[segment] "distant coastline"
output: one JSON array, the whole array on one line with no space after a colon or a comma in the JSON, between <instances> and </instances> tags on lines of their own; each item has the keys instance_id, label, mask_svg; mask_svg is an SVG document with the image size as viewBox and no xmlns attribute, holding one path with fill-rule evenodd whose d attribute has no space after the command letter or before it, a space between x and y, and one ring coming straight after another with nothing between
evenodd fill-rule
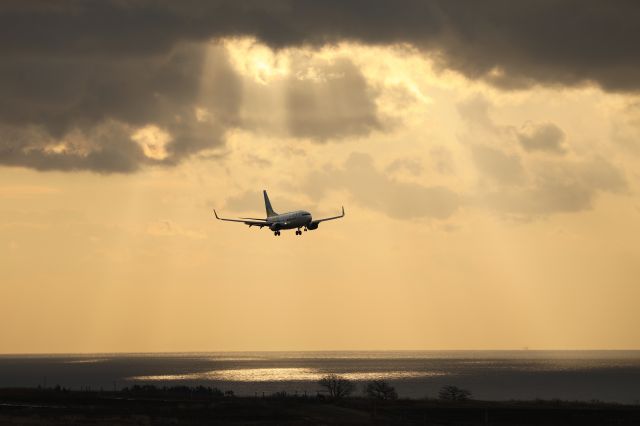
<instances>
[{"instance_id":1,"label":"distant coastline","mask_svg":"<svg viewBox=\"0 0 640 426\"><path fill-rule=\"evenodd\" d=\"M596 400L620 403L633 403L640 400L640 351L560 351L517 350L513 351L351 351L311 352L233 352L142 354L0 355L0 388L31 388L60 386L69 389L118 390L136 385L171 386L211 386L232 390L238 396L266 395L278 392L316 394L318 378L327 373L339 374L361 385L370 380L382 379L391 382L402 398L422 399L435 396L443 385L456 385L471 390L475 397L484 400L519 400L553 399L584 401Z\"/></svg>"}]
</instances>

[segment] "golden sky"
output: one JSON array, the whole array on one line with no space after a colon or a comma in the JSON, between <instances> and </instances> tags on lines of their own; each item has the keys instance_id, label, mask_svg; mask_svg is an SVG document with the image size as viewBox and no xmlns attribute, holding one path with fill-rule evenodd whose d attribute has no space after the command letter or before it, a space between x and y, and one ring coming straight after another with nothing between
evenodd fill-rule
<instances>
[{"instance_id":1,"label":"golden sky","mask_svg":"<svg viewBox=\"0 0 640 426\"><path fill-rule=\"evenodd\" d=\"M500 66L477 78L460 67L443 67L440 56L402 43L374 45L349 40L325 45L274 47L250 35L183 44L152 61L181 64L179 69L188 73L191 48L198 50L197 83L172 85L149 117L135 98L125 105L110 99L108 90L92 95L114 102L119 112L69 126L22 124L1 131L5 141L14 136L23 157L10 157L0 165L0 353L282 350L509 349L639 349L640 323L639 177L640 155L640 100L633 90L609 90L604 78L569 85L558 82L504 88ZM344 204L347 216L298 237L290 231L275 239L270 230L214 221L212 208L228 216L264 216L261 190L267 189L276 211L307 209L316 217L335 215ZM125 139L127 164L102 155ZM157 78L174 82L182 77L171 74ZM123 119L128 113L141 115L136 121Z\"/></svg>"}]
</instances>

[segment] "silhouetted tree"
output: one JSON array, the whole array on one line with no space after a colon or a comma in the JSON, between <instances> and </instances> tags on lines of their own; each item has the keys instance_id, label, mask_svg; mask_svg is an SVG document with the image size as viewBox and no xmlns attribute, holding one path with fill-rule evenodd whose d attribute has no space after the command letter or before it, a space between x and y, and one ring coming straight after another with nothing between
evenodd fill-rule
<instances>
[{"instance_id":1,"label":"silhouetted tree","mask_svg":"<svg viewBox=\"0 0 640 426\"><path fill-rule=\"evenodd\" d=\"M471 398L472 393L468 390L462 389L455 386L448 385L450 386L445 386L440 389L439 394L439 399L443 400L452 401L465 401Z\"/></svg>"},{"instance_id":2,"label":"silhouetted tree","mask_svg":"<svg viewBox=\"0 0 640 426\"><path fill-rule=\"evenodd\" d=\"M382 380L375 380L367 384L365 388L365 392L368 397L376 399L385 400L394 400L398 398L397 392L396 392L394 387L391 386L386 382Z\"/></svg>"},{"instance_id":3,"label":"silhouetted tree","mask_svg":"<svg viewBox=\"0 0 640 426\"><path fill-rule=\"evenodd\" d=\"M318 381L319 385L327 389L331 397L337 399L345 397L351 394L355 388L355 385L350 381L344 378L334 374L330 374L323 377Z\"/></svg>"}]
</instances>

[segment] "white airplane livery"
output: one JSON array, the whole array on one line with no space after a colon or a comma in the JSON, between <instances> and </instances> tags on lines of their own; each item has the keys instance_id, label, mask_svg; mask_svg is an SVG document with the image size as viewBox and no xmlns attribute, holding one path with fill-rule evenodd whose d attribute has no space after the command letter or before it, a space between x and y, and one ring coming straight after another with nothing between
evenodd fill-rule
<instances>
[{"instance_id":1,"label":"white airplane livery","mask_svg":"<svg viewBox=\"0 0 640 426\"><path fill-rule=\"evenodd\" d=\"M214 209L216 219L224 221L240 222L250 227L255 226L260 228L267 227L273 232L275 236L280 236L280 231L288 229L296 229L296 235L302 235L302 228L304 231L317 229L321 222L331 220L338 219L344 217L344 207L342 207L342 213L337 216L313 220L311 213L301 210L279 214L274 211L266 191L263 191L266 211L267 216L266 219L254 218L246 218L232 219L219 217Z\"/></svg>"}]
</instances>

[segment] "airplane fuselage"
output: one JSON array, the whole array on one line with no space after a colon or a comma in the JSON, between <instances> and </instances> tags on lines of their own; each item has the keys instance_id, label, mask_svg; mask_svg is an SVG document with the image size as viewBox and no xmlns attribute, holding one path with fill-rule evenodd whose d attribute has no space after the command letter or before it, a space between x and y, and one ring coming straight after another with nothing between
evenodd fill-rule
<instances>
[{"instance_id":1,"label":"airplane fuselage","mask_svg":"<svg viewBox=\"0 0 640 426\"><path fill-rule=\"evenodd\" d=\"M283 229L292 229L305 227L312 222L312 217L310 213L306 211L300 210L267 217L266 221L269 225L269 228L275 231Z\"/></svg>"}]
</instances>

